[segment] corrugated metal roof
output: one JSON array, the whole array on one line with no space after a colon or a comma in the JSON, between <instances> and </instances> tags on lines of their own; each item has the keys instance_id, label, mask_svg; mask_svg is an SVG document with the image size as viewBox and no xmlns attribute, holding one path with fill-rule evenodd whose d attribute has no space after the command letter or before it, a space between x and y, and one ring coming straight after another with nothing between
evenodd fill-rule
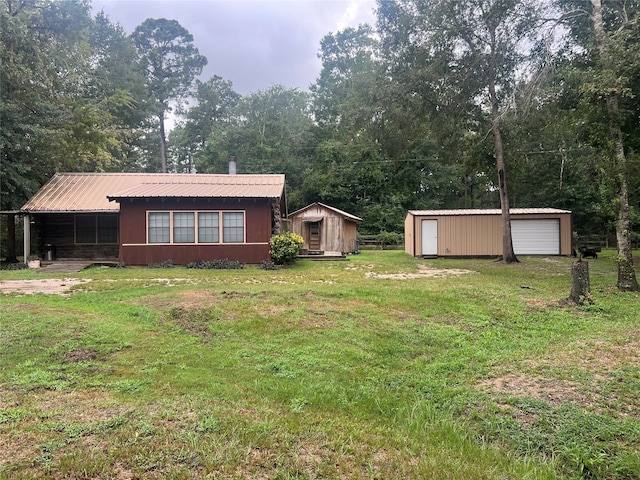
<instances>
[{"instance_id":1,"label":"corrugated metal roof","mask_svg":"<svg viewBox=\"0 0 640 480\"><path fill-rule=\"evenodd\" d=\"M450 210L410 210L409 214L416 216L445 216L468 215L501 215L501 209L454 209ZM511 215L552 214L570 214L572 211L550 208L513 208L509 210Z\"/></svg>"},{"instance_id":2,"label":"corrugated metal roof","mask_svg":"<svg viewBox=\"0 0 640 480\"><path fill-rule=\"evenodd\" d=\"M269 175L219 175L197 174L157 174L135 173L57 173L22 207L21 211L34 213L59 212L119 212L119 203L108 200L119 198L157 197L216 197L279 198L284 192L285 176L281 174Z\"/></svg>"},{"instance_id":3,"label":"corrugated metal roof","mask_svg":"<svg viewBox=\"0 0 640 480\"><path fill-rule=\"evenodd\" d=\"M314 202L314 203L300 209L290 214L289 213L289 217L297 216L303 212L308 210L316 206L320 206L324 208L332 211L344 217L352 220L356 222L362 221L361 218L331 206L318 202Z\"/></svg>"}]
</instances>

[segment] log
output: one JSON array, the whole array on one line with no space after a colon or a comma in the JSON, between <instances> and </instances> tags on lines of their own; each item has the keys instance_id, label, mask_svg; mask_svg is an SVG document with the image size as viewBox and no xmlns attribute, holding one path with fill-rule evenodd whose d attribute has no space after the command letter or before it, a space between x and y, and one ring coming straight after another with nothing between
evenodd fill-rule
<instances>
[{"instance_id":1,"label":"log","mask_svg":"<svg viewBox=\"0 0 640 480\"><path fill-rule=\"evenodd\" d=\"M574 303L580 305L587 303L590 304L594 304L590 294L589 269L589 263L581 260L578 260L572 264L571 292L568 299Z\"/></svg>"}]
</instances>

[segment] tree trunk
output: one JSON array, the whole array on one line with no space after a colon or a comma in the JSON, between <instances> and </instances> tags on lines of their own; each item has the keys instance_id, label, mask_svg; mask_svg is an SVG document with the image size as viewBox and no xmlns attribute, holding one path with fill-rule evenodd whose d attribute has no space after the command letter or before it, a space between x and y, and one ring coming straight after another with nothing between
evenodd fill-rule
<instances>
[{"instance_id":1,"label":"tree trunk","mask_svg":"<svg viewBox=\"0 0 640 480\"><path fill-rule=\"evenodd\" d=\"M166 140L164 111L159 113L160 129L160 147L161 165L161 169L162 173L168 173L167 162L167 153Z\"/></svg>"},{"instance_id":2,"label":"tree trunk","mask_svg":"<svg viewBox=\"0 0 640 480\"><path fill-rule=\"evenodd\" d=\"M503 147L500 125L499 104L496 92L495 80L496 62L494 52L495 37L492 39L491 65L489 75L489 83L488 87L492 111L492 129L498 174L499 186L499 192L502 216L502 239L503 250L502 260L508 264L519 262L514 252L512 239L509 201L507 189L506 176ZM495 32L492 32L493 36L495 36Z\"/></svg>"},{"instance_id":3,"label":"tree trunk","mask_svg":"<svg viewBox=\"0 0 640 480\"><path fill-rule=\"evenodd\" d=\"M7 215L7 224L6 255L5 263L18 263L16 252L15 224L15 214L11 213Z\"/></svg>"},{"instance_id":4,"label":"tree trunk","mask_svg":"<svg viewBox=\"0 0 640 480\"><path fill-rule=\"evenodd\" d=\"M590 295L590 288L588 263L580 260L572 263L572 270L571 291L568 300L576 304L581 305L586 302L592 304L593 302Z\"/></svg>"},{"instance_id":5,"label":"tree trunk","mask_svg":"<svg viewBox=\"0 0 640 480\"><path fill-rule=\"evenodd\" d=\"M627 169L622 130L620 123L619 98L616 87L612 86L611 90L606 93L606 103L610 140L615 149L613 170L616 184L616 195L619 203L616 224L616 232L618 253L617 260L618 271L617 288L622 291L640 291L634 268L631 245L631 226L629 214L628 185ZM591 0L593 10L592 20L601 60L605 69L610 69L611 63L604 26L601 0Z\"/></svg>"}]
</instances>

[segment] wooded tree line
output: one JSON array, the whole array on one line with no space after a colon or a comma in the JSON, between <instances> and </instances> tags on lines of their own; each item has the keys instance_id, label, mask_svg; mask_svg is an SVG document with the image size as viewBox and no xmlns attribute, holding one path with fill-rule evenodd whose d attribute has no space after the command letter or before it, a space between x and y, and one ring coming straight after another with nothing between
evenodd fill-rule
<instances>
[{"instance_id":1,"label":"wooded tree line","mask_svg":"<svg viewBox=\"0 0 640 480\"><path fill-rule=\"evenodd\" d=\"M285 173L290 211L318 200L362 217L361 233L401 232L407 209L529 207L554 207L572 210L577 233L617 234L622 274L635 289L631 255L632 227L640 222L638 207L640 200L640 0L378 0L376 26L364 25L325 35L318 48L323 70L307 92L280 85L246 95L235 93L232 82L221 77L199 78L206 61L189 32L175 20L147 19L130 35L100 12L93 17L88 3L82 0L0 0L0 46L3 66L0 75L1 209L17 209L56 171L114 171L227 173L228 157L236 157L239 173ZM176 123L169 133L164 125L170 117Z\"/></svg>"}]
</instances>

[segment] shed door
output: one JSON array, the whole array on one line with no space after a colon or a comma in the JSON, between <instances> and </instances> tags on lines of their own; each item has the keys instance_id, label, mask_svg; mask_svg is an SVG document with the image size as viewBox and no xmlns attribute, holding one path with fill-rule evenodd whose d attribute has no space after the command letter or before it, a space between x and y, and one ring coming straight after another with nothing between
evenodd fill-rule
<instances>
[{"instance_id":1,"label":"shed door","mask_svg":"<svg viewBox=\"0 0 640 480\"><path fill-rule=\"evenodd\" d=\"M320 232L320 222L311 222L307 225L309 225L309 250L317 251L321 249Z\"/></svg>"},{"instance_id":2,"label":"shed door","mask_svg":"<svg viewBox=\"0 0 640 480\"><path fill-rule=\"evenodd\" d=\"M438 235L437 220L422 220L421 228L422 232L422 248L421 255L438 255L438 244L437 237Z\"/></svg>"},{"instance_id":3,"label":"shed door","mask_svg":"<svg viewBox=\"0 0 640 480\"><path fill-rule=\"evenodd\" d=\"M515 254L560 255L560 232L559 219L523 219L521 220L512 220L511 225L513 245Z\"/></svg>"}]
</instances>

